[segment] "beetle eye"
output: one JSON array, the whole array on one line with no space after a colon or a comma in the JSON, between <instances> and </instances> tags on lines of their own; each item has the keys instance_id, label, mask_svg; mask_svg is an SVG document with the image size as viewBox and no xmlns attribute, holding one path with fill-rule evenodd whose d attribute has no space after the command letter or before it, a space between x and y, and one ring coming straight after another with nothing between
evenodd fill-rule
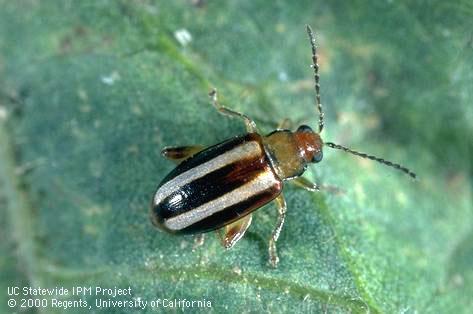
<instances>
[{"instance_id":1,"label":"beetle eye","mask_svg":"<svg viewBox=\"0 0 473 314\"><path fill-rule=\"evenodd\" d=\"M323 153L321 150L318 154L314 155L313 159L312 160L313 163L317 163L321 161L323 158Z\"/></svg>"},{"instance_id":2,"label":"beetle eye","mask_svg":"<svg viewBox=\"0 0 473 314\"><path fill-rule=\"evenodd\" d=\"M313 131L309 126L305 125L301 125L297 130L297 132L313 133Z\"/></svg>"}]
</instances>

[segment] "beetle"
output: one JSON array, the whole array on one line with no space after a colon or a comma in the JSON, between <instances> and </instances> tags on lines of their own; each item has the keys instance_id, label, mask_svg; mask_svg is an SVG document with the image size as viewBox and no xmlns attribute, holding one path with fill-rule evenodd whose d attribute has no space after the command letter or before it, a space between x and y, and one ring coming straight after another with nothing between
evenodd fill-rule
<instances>
[{"instance_id":1,"label":"beetle","mask_svg":"<svg viewBox=\"0 0 473 314\"><path fill-rule=\"evenodd\" d=\"M195 146L165 147L162 152L162 156L180 163L159 184L152 201L151 217L152 223L160 229L173 234L199 234L215 230L219 232L222 245L228 249L234 246L243 236L251 223L253 211L272 201L276 203L278 210L278 218L269 240L269 265L276 267L279 260L276 248L276 244L285 220L286 212L286 203L282 193L285 182L293 182L309 191L318 191L320 187L301 176L309 164L321 162L323 155L323 146L341 150L361 157L370 159L404 172L413 178L417 178L414 173L401 165L330 142L323 142L320 135L324 127L324 115L320 95L319 72L318 58L313 30L307 24L306 28L312 51L312 67L314 72L315 102L319 115L318 132L314 132L308 125L302 125L294 131L279 128L267 135L259 134L254 121L244 114L229 109L219 104L216 89L212 90L209 94L213 106L224 115L242 119L246 126L247 133L232 138L210 147Z\"/></svg>"}]
</instances>

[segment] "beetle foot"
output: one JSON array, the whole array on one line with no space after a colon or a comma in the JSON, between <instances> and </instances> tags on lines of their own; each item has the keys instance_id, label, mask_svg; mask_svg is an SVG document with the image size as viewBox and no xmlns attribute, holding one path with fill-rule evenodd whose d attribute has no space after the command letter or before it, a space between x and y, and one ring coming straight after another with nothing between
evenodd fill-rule
<instances>
[{"instance_id":1,"label":"beetle foot","mask_svg":"<svg viewBox=\"0 0 473 314\"><path fill-rule=\"evenodd\" d=\"M279 258L275 252L271 253L270 254L269 263L272 268L277 268L277 266L279 262Z\"/></svg>"},{"instance_id":2,"label":"beetle foot","mask_svg":"<svg viewBox=\"0 0 473 314\"><path fill-rule=\"evenodd\" d=\"M205 240L205 234L199 234L195 236L194 241L193 250L194 250L199 247L203 245Z\"/></svg>"}]
</instances>

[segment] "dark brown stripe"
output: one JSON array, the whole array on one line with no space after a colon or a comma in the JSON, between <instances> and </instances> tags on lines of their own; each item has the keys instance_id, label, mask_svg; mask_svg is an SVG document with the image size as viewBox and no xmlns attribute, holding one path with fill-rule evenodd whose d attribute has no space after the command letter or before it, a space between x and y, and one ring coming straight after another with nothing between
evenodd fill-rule
<instances>
[{"instance_id":1,"label":"dark brown stripe","mask_svg":"<svg viewBox=\"0 0 473 314\"><path fill-rule=\"evenodd\" d=\"M246 200L231 206L192 225L184 229L179 231L179 233L188 234L210 232L208 231L216 230L245 216L276 198L280 193L282 189L282 182L281 185L277 186L251 197Z\"/></svg>"},{"instance_id":2,"label":"dark brown stripe","mask_svg":"<svg viewBox=\"0 0 473 314\"><path fill-rule=\"evenodd\" d=\"M171 180L178 175L183 173L204 163L209 161L222 154L229 151L242 144L242 143L254 141L258 143L262 144L261 136L255 133L247 134L235 137L226 141L207 148L204 150L196 154L190 158L185 160L180 164L165 177L159 186ZM264 149L262 145L262 149Z\"/></svg>"},{"instance_id":3,"label":"dark brown stripe","mask_svg":"<svg viewBox=\"0 0 473 314\"><path fill-rule=\"evenodd\" d=\"M266 164L267 162L264 155L257 158L249 159L243 159L235 163L230 164L206 175L185 185L175 192L163 200L160 204L160 212L162 218L167 219L178 215L207 203L215 199L240 187L253 180L264 171L271 171L270 167Z\"/></svg>"}]
</instances>

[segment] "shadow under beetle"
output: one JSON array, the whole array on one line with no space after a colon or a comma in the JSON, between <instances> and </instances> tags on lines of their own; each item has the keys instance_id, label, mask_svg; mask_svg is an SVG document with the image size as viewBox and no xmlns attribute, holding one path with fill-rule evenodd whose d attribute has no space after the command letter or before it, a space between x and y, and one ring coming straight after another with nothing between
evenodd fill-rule
<instances>
[{"instance_id":1,"label":"shadow under beetle","mask_svg":"<svg viewBox=\"0 0 473 314\"><path fill-rule=\"evenodd\" d=\"M286 203L282 193L284 182L289 181L310 191L318 191L320 187L301 176L309 163L319 163L323 158L322 146L326 146L337 149L365 158L371 159L404 172L415 179L415 174L401 165L330 142L323 142L320 136L324 126L324 116L320 96L320 89L316 47L312 29L307 25L307 30L312 50L312 67L314 71L316 107L319 113L318 134L308 126L302 125L295 132L279 128L265 136L259 134L254 121L247 116L224 107L218 103L216 89L212 90L209 95L215 108L222 114L242 119L246 125L247 133L207 148L199 146L167 147L162 151L162 156L181 163L165 177L157 189L152 202L151 220L156 227L168 232L178 234L195 234L218 230L222 245L228 249L241 239L251 223L253 211L274 200L279 212L278 220L269 240L269 264L275 268L279 260L276 248L276 243L284 223L286 212Z\"/></svg>"}]
</instances>

